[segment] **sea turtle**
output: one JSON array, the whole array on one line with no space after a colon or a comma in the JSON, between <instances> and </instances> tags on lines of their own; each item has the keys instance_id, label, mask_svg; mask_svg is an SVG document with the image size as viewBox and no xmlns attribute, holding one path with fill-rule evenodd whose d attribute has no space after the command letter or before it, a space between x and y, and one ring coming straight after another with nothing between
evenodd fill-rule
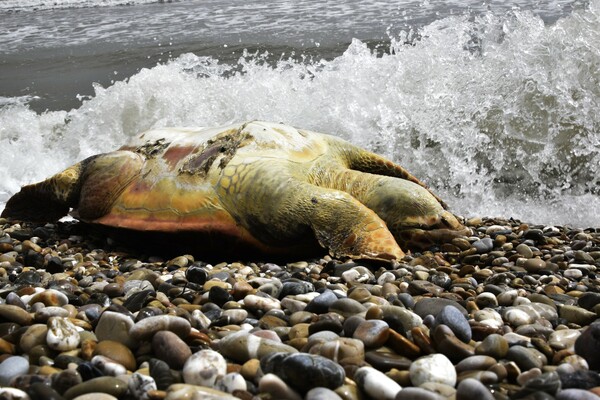
<instances>
[{"instance_id":1,"label":"sea turtle","mask_svg":"<svg viewBox=\"0 0 600 400\"><path fill-rule=\"evenodd\" d=\"M319 244L336 257L388 260L399 259L405 255L399 244L406 248L426 245L455 236L465 228L445 205L416 178L401 167L382 157L355 146L339 138L275 123L253 121L217 128L165 128L146 131L118 150L90 157L39 183L25 186L8 201L1 216L30 221L54 221L64 216L73 208L72 214L81 221L130 231L191 232L199 243L215 236L268 253L293 253Z\"/></svg>"}]
</instances>

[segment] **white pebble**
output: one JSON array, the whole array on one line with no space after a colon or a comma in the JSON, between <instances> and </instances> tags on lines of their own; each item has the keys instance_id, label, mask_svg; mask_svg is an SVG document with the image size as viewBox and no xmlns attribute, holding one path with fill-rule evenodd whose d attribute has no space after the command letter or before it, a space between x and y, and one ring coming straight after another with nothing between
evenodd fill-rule
<instances>
[{"instance_id":1,"label":"white pebble","mask_svg":"<svg viewBox=\"0 0 600 400\"><path fill-rule=\"evenodd\" d=\"M217 379L224 376L227 372L227 364L223 356L217 352L212 350L201 350L188 358L183 367L184 383L202 386L213 387Z\"/></svg>"},{"instance_id":2,"label":"white pebble","mask_svg":"<svg viewBox=\"0 0 600 400\"><path fill-rule=\"evenodd\" d=\"M21 390L15 388L7 387L1 387L0 390L0 398L2 399L21 400L30 400L30 398L27 394L27 393Z\"/></svg>"},{"instance_id":3,"label":"white pebble","mask_svg":"<svg viewBox=\"0 0 600 400\"><path fill-rule=\"evenodd\" d=\"M125 375L127 373L127 369L122 365L118 363L107 357L100 355L96 355L91 359L91 363L106 375L113 376Z\"/></svg>"},{"instance_id":4,"label":"white pebble","mask_svg":"<svg viewBox=\"0 0 600 400\"><path fill-rule=\"evenodd\" d=\"M372 398L386 400L393 400L402 388L400 385L383 373L371 367L361 367L355 372L354 379L358 386L368 395Z\"/></svg>"},{"instance_id":5,"label":"white pebble","mask_svg":"<svg viewBox=\"0 0 600 400\"><path fill-rule=\"evenodd\" d=\"M251 309L258 309L266 312L273 309L282 309L279 301L275 299L271 298L264 297L256 295L248 295L244 298L243 302L245 306Z\"/></svg>"},{"instance_id":6,"label":"white pebble","mask_svg":"<svg viewBox=\"0 0 600 400\"><path fill-rule=\"evenodd\" d=\"M457 376L455 368L451 361L444 354L431 354L433 355L424 356L419 358L412 363L409 372L411 381L414 386L419 386L424 383L429 382L435 382L445 384L453 387L456 384Z\"/></svg>"},{"instance_id":7,"label":"white pebble","mask_svg":"<svg viewBox=\"0 0 600 400\"><path fill-rule=\"evenodd\" d=\"M247 391L247 386L246 382L244 378L241 374L236 372L232 372L227 374L221 379L217 381L215 388L224 392L231 393L237 390L243 391Z\"/></svg>"},{"instance_id":8,"label":"white pebble","mask_svg":"<svg viewBox=\"0 0 600 400\"><path fill-rule=\"evenodd\" d=\"M523 325L530 324L533 322L533 318L529 314L523 310L515 308L510 308L505 311L504 316L505 320L514 327L517 327Z\"/></svg>"},{"instance_id":9,"label":"white pebble","mask_svg":"<svg viewBox=\"0 0 600 400\"><path fill-rule=\"evenodd\" d=\"M128 390L135 399L140 400L149 400L148 391L158 389L154 379L150 376L149 376L136 372L130 376L128 383Z\"/></svg>"},{"instance_id":10,"label":"white pebble","mask_svg":"<svg viewBox=\"0 0 600 400\"><path fill-rule=\"evenodd\" d=\"M58 317L51 317L48 321L48 330L46 338L47 346L54 350L65 351L76 349L80 343L80 336L77 327L66 318Z\"/></svg>"}]
</instances>

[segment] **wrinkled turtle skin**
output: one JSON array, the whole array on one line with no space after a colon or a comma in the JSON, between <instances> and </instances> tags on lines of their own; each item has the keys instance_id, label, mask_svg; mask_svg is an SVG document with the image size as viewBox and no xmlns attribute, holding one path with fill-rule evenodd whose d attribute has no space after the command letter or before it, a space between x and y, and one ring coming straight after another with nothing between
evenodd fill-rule
<instances>
[{"instance_id":1,"label":"wrinkled turtle skin","mask_svg":"<svg viewBox=\"0 0 600 400\"><path fill-rule=\"evenodd\" d=\"M319 244L334 256L361 259L394 260L404 257L403 249L420 248L448 240L464 232L465 228L421 182L401 167L381 157L335 137L273 123L255 121L218 128L167 128L146 131L117 151L93 156L39 183L25 186L8 201L1 216L15 219L41 222L58 220L73 208L73 216L84 222L132 231L190 233L199 243L214 234L230 242L252 247L264 253L291 254Z\"/></svg>"}]
</instances>

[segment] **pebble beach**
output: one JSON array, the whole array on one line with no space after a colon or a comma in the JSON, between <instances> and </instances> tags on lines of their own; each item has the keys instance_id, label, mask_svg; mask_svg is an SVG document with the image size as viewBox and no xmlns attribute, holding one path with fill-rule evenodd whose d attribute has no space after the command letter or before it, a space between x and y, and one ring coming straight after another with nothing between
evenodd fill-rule
<instances>
[{"instance_id":1,"label":"pebble beach","mask_svg":"<svg viewBox=\"0 0 600 400\"><path fill-rule=\"evenodd\" d=\"M422 253L412 252L399 262L381 264L335 259L329 257L273 263L256 260L207 264L199 255L182 254L174 257L128 250L105 238L92 235L75 222L40 225L0 219L0 399L101 399L281 399L330 400L381 399L464 400L539 399L576 400L600 399L600 276L600 230L536 225L513 220L476 218L465 221L473 233Z\"/></svg>"}]
</instances>

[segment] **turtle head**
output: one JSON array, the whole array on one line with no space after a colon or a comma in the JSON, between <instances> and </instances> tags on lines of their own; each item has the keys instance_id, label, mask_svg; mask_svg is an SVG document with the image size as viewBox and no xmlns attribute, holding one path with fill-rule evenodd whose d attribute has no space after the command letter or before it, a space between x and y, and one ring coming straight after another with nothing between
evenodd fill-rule
<instances>
[{"instance_id":1,"label":"turtle head","mask_svg":"<svg viewBox=\"0 0 600 400\"><path fill-rule=\"evenodd\" d=\"M365 196L366 205L375 212L383 219L401 247L413 249L424 249L436 244L448 242L456 237L471 234L470 230L463 225L456 216L447 210L429 190L408 180L386 177L380 177L377 182Z\"/></svg>"}]
</instances>

